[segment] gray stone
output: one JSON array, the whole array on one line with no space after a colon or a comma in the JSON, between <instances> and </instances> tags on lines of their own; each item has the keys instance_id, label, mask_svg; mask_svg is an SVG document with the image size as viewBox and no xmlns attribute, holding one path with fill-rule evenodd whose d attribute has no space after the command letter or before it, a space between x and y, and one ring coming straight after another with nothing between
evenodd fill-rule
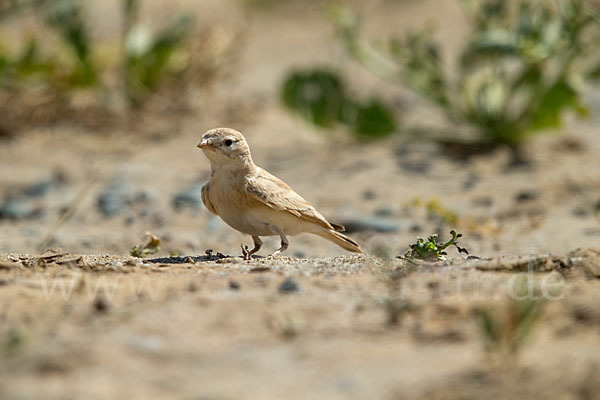
<instances>
[{"instance_id":1,"label":"gray stone","mask_svg":"<svg viewBox=\"0 0 600 400\"><path fill-rule=\"evenodd\" d=\"M285 293L283 294L298 292L300 289L300 287L296 280L292 277L288 277L279 285L278 289L279 293Z\"/></svg>"},{"instance_id":2,"label":"gray stone","mask_svg":"<svg viewBox=\"0 0 600 400\"><path fill-rule=\"evenodd\" d=\"M40 215L41 210L35 207L32 202L26 199L22 198L10 198L5 201L0 208L0 219L26 219L34 217Z\"/></svg>"},{"instance_id":3,"label":"gray stone","mask_svg":"<svg viewBox=\"0 0 600 400\"><path fill-rule=\"evenodd\" d=\"M368 216L366 217L358 217L345 220L342 224L346 228L346 232L350 233L355 232L365 232L392 233L409 228L409 222L401 219L391 219L374 216Z\"/></svg>"},{"instance_id":4,"label":"gray stone","mask_svg":"<svg viewBox=\"0 0 600 400\"><path fill-rule=\"evenodd\" d=\"M197 208L202 206L202 196L201 192L203 184L195 184L176 194L173 198L172 203L174 208L178 210L187 207Z\"/></svg>"},{"instance_id":5,"label":"gray stone","mask_svg":"<svg viewBox=\"0 0 600 400\"><path fill-rule=\"evenodd\" d=\"M97 205L100 212L107 217L119 214L124 210L130 201L130 190L124 182L109 184L99 195L97 201Z\"/></svg>"}]
</instances>

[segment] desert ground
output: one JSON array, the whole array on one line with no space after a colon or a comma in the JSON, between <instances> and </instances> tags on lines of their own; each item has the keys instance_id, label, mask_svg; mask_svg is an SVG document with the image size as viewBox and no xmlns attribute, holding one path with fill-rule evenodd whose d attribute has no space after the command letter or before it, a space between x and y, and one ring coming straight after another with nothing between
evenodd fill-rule
<instances>
[{"instance_id":1,"label":"desert ground","mask_svg":"<svg viewBox=\"0 0 600 400\"><path fill-rule=\"evenodd\" d=\"M178 1L176 6L196 10L198 26L214 29L207 55L220 54L218 73L189 96L189 108L160 105L153 111L105 119L91 126L74 117L51 124L26 124L0 140L0 386L0 398L99 399L134 398L233 399L365 399L474 399L489 398L600 399L600 135L600 94L592 90L587 95L594 113L582 120L567 115L564 129L534 137L523 147L528 163L515 165L507 148L471 155L446 144L402 133L377 141L356 141L340 128L325 132L283 109L277 93L284 74L292 68L328 64L345 71L355 92L378 93L402 108L405 127L427 121L433 129L447 123L408 92L381 81L345 57L318 0L254 8L237 1ZM201 206L199 188L210 176L209 162L196 146L205 130L225 125L244 132L256 163L287 182L331 221L342 224L367 254L353 255L313 235L291 236L289 251L280 257L267 257L279 244L279 238L266 238L257 258L242 260L240 244L251 245L251 238L233 230ZM455 50L465 32L460 9L451 2L431 1L378 1L363 5L366 35L385 35L443 15L437 35L450 38L449 53ZM402 257L417 237L437 233L447 239L452 228L463 234L459 243L470 255L449 248L446 262L411 261ZM117 2L98 4L97 37L109 36L118 28L111 17ZM161 239L159 251L140 258L129 256L133 246L145 244L147 231ZM458 217L453 223L429 214L422 205L432 200ZM172 6L158 1L146 13L156 21ZM486 314L497 322L497 338L483 329ZM535 307L526 323L516 318L522 305Z\"/></svg>"}]
</instances>

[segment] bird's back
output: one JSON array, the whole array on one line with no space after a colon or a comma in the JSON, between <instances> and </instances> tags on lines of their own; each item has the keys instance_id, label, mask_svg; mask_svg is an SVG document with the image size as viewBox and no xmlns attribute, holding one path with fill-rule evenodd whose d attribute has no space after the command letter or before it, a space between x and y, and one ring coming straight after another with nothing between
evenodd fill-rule
<instances>
[{"instance_id":1,"label":"bird's back","mask_svg":"<svg viewBox=\"0 0 600 400\"><path fill-rule=\"evenodd\" d=\"M268 224L282 227L287 234L292 235L303 232L317 232L324 229L333 229L323 216L314 209L310 204L283 181L259 167L255 167L252 171L236 172L224 170L214 172L209 183L208 196L218 215L229 225L235 229L248 234L260 236L274 235Z\"/></svg>"}]
</instances>

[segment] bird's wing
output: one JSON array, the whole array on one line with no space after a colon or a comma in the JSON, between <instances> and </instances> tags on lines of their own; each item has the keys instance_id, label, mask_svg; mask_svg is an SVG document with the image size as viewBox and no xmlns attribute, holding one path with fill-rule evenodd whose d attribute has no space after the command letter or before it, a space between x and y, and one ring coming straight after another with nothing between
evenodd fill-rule
<instances>
[{"instance_id":1,"label":"bird's wing","mask_svg":"<svg viewBox=\"0 0 600 400\"><path fill-rule=\"evenodd\" d=\"M327 229L334 229L330 223L319 213L310 204L283 181L267 172L259 168L257 175L247 179L245 188L247 193L250 197L275 210L287 212L301 219L320 225Z\"/></svg>"},{"instance_id":2,"label":"bird's wing","mask_svg":"<svg viewBox=\"0 0 600 400\"><path fill-rule=\"evenodd\" d=\"M210 212L216 215L217 215L217 212L214 206L211 201L210 202L208 191L209 193L210 182L208 182L202 187L201 192L201 194L202 200L205 206L209 211Z\"/></svg>"},{"instance_id":3,"label":"bird's wing","mask_svg":"<svg viewBox=\"0 0 600 400\"><path fill-rule=\"evenodd\" d=\"M343 232L345 231L345 227L343 225L331 223L330 224L334 229L335 231L339 232Z\"/></svg>"}]
</instances>

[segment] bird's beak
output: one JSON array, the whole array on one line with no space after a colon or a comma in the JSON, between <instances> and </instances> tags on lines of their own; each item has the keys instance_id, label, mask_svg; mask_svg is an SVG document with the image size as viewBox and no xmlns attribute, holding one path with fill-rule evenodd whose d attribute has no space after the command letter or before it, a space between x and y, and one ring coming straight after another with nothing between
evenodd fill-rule
<instances>
[{"instance_id":1,"label":"bird's beak","mask_svg":"<svg viewBox=\"0 0 600 400\"><path fill-rule=\"evenodd\" d=\"M203 149L207 149L211 147L212 147L212 142L208 139L202 139L202 141L196 146L199 148Z\"/></svg>"}]
</instances>

